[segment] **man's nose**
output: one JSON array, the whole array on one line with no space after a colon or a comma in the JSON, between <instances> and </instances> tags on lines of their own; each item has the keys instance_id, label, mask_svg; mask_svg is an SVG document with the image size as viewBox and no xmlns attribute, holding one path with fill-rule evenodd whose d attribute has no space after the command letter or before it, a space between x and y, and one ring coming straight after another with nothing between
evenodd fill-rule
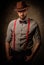
<instances>
[{"instance_id":1,"label":"man's nose","mask_svg":"<svg viewBox=\"0 0 44 65\"><path fill-rule=\"evenodd\" d=\"M21 15L24 15L23 11L22 13L21 11Z\"/></svg>"}]
</instances>

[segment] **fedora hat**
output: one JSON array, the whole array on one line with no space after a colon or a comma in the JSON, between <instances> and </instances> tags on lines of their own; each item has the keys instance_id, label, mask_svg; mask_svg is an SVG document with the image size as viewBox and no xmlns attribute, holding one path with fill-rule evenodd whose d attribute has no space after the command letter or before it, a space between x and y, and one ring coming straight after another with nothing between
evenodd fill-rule
<instances>
[{"instance_id":1,"label":"fedora hat","mask_svg":"<svg viewBox=\"0 0 44 65\"><path fill-rule=\"evenodd\" d=\"M25 1L20 1L16 3L15 11L21 11L25 10L28 6Z\"/></svg>"}]
</instances>

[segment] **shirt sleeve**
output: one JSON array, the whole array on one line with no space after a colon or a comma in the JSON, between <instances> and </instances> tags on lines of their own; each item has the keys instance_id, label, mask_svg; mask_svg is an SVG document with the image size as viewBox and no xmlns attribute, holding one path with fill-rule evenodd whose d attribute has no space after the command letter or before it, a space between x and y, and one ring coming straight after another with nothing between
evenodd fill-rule
<instances>
[{"instance_id":1,"label":"shirt sleeve","mask_svg":"<svg viewBox=\"0 0 44 65\"><path fill-rule=\"evenodd\" d=\"M11 23L9 23L7 30L6 37L6 41L10 43L11 39L11 33L12 35L11 30Z\"/></svg>"},{"instance_id":2,"label":"shirt sleeve","mask_svg":"<svg viewBox=\"0 0 44 65\"><path fill-rule=\"evenodd\" d=\"M34 36L35 42L39 42L40 43L41 42L41 38L40 31L38 24L37 23L37 27L36 25Z\"/></svg>"}]
</instances>

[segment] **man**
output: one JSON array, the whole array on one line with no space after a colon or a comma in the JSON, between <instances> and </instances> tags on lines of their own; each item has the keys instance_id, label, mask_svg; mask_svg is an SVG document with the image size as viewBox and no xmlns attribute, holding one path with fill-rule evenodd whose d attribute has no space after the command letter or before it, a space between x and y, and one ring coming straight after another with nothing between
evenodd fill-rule
<instances>
[{"instance_id":1,"label":"man","mask_svg":"<svg viewBox=\"0 0 44 65\"><path fill-rule=\"evenodd\" d=\"M23 60L21 61L26 61L27 62L32 59L33 54L34 55L40 44L40 33L38 25L33 19L27 18L28 8L29 8L26 3L27 2L21 1L20 1L16 3L16 7L15 10L17 13L19 17L19 18L11 21L8 26L7 33L6 41L5 45L6 49L6 55L8 60L11 60L13 57L15 62L16 61L18 60L19 61L20 59L20 62L22 58ZM35 43L33 42L36 41Z\"/></svg>"}]
</instances>

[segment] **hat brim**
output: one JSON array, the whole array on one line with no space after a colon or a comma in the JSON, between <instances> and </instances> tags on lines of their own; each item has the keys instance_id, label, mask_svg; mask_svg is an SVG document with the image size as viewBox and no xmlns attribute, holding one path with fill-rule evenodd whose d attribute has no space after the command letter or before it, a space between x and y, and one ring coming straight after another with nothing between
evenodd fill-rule
<instances>
[{"instance_id":1,"label":"hat brim","mask_svg":"<svg viewBox=\"0 0 44 65\"><path fill-rule=\"evenodd\" d=\"M24 7L26 8L17 9L17 8L14 10L19 12L27 9L29 7Z\"/></svg>"}]
</instances>

